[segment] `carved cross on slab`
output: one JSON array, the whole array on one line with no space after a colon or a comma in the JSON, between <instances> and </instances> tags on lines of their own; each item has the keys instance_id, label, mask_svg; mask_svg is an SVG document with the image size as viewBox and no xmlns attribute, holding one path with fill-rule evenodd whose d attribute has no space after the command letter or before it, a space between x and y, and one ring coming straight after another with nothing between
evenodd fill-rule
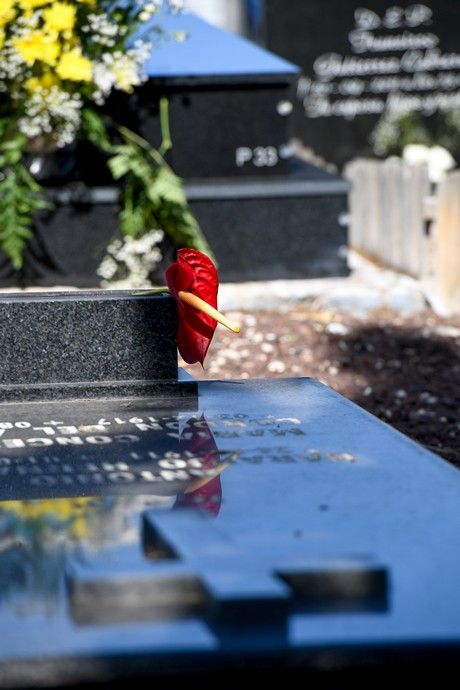
<instances>
[{"instance_id":1,"label":"carved cross on slab","mask_svg":"<svg viewBox=\"0 0 460 690\"><path fill-rule=\"evenodd\" d=\"M291 611L345 611L385 609L388 595L388 574L383 566L363 557L314 559L293 551L291 560L282 564L273 561L269 546L262 541L258 548L249 550L238 545L234 539L221 532L212 517L198 510L183 510L167 513L149 510L143 514L142 549L130 546L101 552L96 556L86 553L72 560L67 570L67 583L71 614L76 622L83 625L201 616L213 627L283 629Z\"/></svg>"}]
</instances>

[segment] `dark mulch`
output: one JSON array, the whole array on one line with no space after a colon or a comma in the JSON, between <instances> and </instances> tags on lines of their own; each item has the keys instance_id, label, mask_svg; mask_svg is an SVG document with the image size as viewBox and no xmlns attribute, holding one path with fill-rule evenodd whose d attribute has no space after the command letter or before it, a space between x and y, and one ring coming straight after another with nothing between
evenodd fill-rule
<instances>
[{"instance_id":1,"label":"dark mulch","mask_svg":"<svg viewBox=\"0 0 460 690\"><path fill-rule=\"evenodd\" d=\"M366 320L355 320L349 316L314 311L307 307L297 307L287 312L234 313L230 315L244 326L239 337L219 327L205 363L205 371L198 365L186 367L196 378L227 379L270 377L310 376L320 380L431 450L460 467L460 419L458 414L460 382L460 316L447 319L441 318L428 311L415 316L404 317L382 312Z\"/></svg>"}]
</instances>

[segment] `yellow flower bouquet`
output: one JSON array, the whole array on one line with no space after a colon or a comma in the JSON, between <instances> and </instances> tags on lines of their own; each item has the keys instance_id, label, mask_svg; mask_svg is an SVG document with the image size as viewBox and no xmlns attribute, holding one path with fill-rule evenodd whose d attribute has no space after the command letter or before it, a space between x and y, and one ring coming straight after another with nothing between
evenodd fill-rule
<instances>
[{"instance_id":1,"label":"yellow flower bouquet","mask_svg":"<svg viewBox=\"0 0 460 690\"><path fill-rule=\"evenodd\" d=\"M144 81L142 66L153 50L153 43L161 34L160 24L149 30L151 19L161 11L177 11L178 0L0 0L0 247L17 270L21 267L24 248L33 231L33 214L50 203L24 163L24 153L29 150L55 150L71 144L78 138L86 139L103 151L113 178L120 181L121 190L119 222L122 235L136 238L160 229L171 237L176 244L209 250L198 226L188 210L180 181L166 164L163 155L170 145L167 121L167 101L161 100L163 143L158 151L136 134L112 121L100 109L114 90L130 93ZM139 32L148 38L135 39Z\"/></svg>"}]
</instances>

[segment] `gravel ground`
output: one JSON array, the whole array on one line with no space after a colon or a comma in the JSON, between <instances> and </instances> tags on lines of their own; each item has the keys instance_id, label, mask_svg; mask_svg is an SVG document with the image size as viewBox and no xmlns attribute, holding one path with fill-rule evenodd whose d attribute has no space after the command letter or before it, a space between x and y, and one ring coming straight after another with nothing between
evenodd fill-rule
<instances>
[{"instance_id":1,"label":"gravel ground","mask_svg":"<svg viewBox=\"0 0 460 690\"><path fill-rule=\"evenodd\" d=\"M407 318L384 310L364 319L357 320L348 315L313 310L310 306L297 306L286 312L233 312L226 315L242 325L242 333L237 336L219 326L205 362L205 371L198 365L184 367L197 379L235 379L310 376L320 380L431 450L460 467L460 419L458 414L460 375L460 315L449 319L437 317L429 310Z\"/></svg>"}]
</instances>

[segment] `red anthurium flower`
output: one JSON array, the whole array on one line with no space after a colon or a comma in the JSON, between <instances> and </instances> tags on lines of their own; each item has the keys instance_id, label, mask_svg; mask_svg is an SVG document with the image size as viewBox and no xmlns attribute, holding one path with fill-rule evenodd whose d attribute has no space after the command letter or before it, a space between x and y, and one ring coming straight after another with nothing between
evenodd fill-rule
<instances>
[{"instance_id":1,"label":"red anthurium flower","mask_svg":"<svg viewBox=\"0 0 460 690\"><path fill-rule=\"evenodd\" d=\"M205 357L218 322L222 323L235 332L239 332L240 328L232 324L217 311L218 274L215 266L209 257L197 250L186 248L177 251L177 261L167 268L165 276L168 287L178 306L179 325L176 338L178 349L185 362L192 364L198 362L203 363Z\"/></svg>"}]
</instances>

